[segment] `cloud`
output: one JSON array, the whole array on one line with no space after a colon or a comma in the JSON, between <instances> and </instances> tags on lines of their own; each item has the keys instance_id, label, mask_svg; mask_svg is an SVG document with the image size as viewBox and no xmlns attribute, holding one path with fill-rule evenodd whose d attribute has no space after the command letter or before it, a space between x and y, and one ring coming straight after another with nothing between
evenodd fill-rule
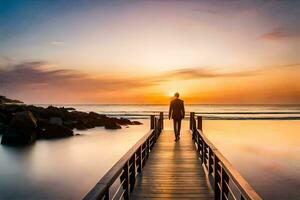
<instances>
[{"instance_id":1,"label":"cloud","mask_svg":"<svg viewBox=\"0 0 300 200\"><path fill-rule=\"evenodd\" d=\"M24 62L4 69L0 69L0 91L20 90L37 89L49 90L52 89L63 90L67 92L71 92L75 93L78 92L82 93L102 91L116 91L135 88L151 86L156 83L154 81L150 81L139 78L107 77L109 76L95 77L91 77L90 75L77 71L73 70L61 69L52 69L47 63L43 62Z\"/></svg>"},{"instance_id":2,"label":"cloud","mask_svg":"<svg viewBox=\"0 0 300 200\"><path fill-rule=\"evenodd\" d=\"M275 28L271 31L262 35L260 38L264 40L277 40L282 39L288 37L288 34L287 34L285 29L282 27L278 27L276 28Z\"/></svg>"},{"instance_id":3,"label":"cloud","mask_svg":"<svg viewBox=\"0 0 300 200\"><path fill-rule=\"evenodd\" d=\"M274 28L270 31L260 36L259 38L263 40L267 40L271 41L280 40L288 38L299 38L300 34L300 29L296 27L290 28L289 29L282 27L277 27L275 28Z\"/></svg>"},{"instance_id":4,"label":"cloud","mask_svg":"<svg viewBox=\"0 0 300 200\"><path fill-rule=\"evenodd\" d=\"M256 74L256 71L248 71L228 72L219 72L216 70L212 70L206 69L202 67L195 67L193 68L185 68L168 72L164 75L165 78L174 79L186 79L184 80L191 79L201 79L208 78L227 77L238 77L251 76Z\"/></svg>"},{"instance_id":5,"label":"cloud","mask_svg":"<svg viewBox=\"0 0 300 200\"><path fill-rule=\"evenodd\" d=\"M184 68L177 70L170 71L160 76L162 78L159 80L164 81L172 79L181 80L179 79L186 80L200 79L217 78L221 78L248 77L262 74L267 73L270 71L284 69L296 69L300 67L300 63L289 63L291 64L286 64L267 66L259 66L253 67L249 70L236 71L228 72L223 72L219 70L215 70L202 67L196 67Z\"/></svg>"},{"instance_id":6,"label":"cloud","mask_svg":"<svg viewBox=\"0 0 300 200\"><path fill-rule=\"evenodd\" d=\"M146 96L152 94L156 86L158 87L168 85L169 81L177 81L194 80L209 79L243 77L249 77L259 75L260 79L270 75L270 73L279 70L284 70L283 72L289 72L296 73L295 69L299 69L299 64L295 63L272 66L257 67L248 71L242 71L226 72L216 69L200 67L196 67L184 68L166 72L164 73L145 76L131 77L127 75L115 76L105 73L106 74L97 73L96 76L79 71L67 69L63 69L52 66L45 62L38 61L36 62L25 62L14 65L6 65L6 67L0 69L0 94L29 102L43 103L60 102L76 103L80 102L85 103L93 103L97 102L108 103L124 103L145 101L152 98ZM285 87L297 90L298 85ZM296 93L291 90L294 99ZM288 79L281 79L285 81ZM219 87L222 88L221 84Z\"/></svg>"}]
</instances>

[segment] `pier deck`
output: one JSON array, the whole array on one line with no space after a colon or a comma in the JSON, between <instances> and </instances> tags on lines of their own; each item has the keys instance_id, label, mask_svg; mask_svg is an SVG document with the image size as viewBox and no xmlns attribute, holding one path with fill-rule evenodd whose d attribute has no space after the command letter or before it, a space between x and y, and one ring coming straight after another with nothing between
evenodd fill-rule
<instances>
[{"instance_id":1,"label":"pier deck","mask_svg":"<svg viewBox=\"0 0 300 200\"><path fill-rule=\"evenodd\" d=\"M133 199L155 199L153 198L162 199L206 199L214 199L213 191L210 187L205 173L196 151L190 132L185 130L181 132L181 138L178 142L174 142L174 135L173 131L167 131L162 131L162 132L156 143L146 164L141 174L137 176L136 184L133 192L130 197Z\"/></svg>"},{"instance_id":2,"label":"pier deck","mask_svg":"<svg viewBox=\"0 0 300 200\"><path fill-rule=\"evenodd\" d=\"M262 200L262 199L232 165L221 153L205 135L202 130L202 116L195 116L195 112L190 112L190 130L182 131L181 138L178 142L174 142L174 131L164 130L163 121L164 117L161 111L158 116L151 115L150 120L150 131L143 136L98 182L87 194L83 200L109 200L122 199L126 200L135 199L179 199L226 200L230 199L241 200Z\"/></svg>"}]
</instances>

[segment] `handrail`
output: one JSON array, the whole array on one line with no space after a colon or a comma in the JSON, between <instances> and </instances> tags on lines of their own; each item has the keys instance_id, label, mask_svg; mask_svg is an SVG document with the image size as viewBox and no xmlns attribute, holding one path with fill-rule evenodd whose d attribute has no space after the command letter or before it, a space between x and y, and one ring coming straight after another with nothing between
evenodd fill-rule
<instances>
[{"instance_id":1,"label":"handrail","mask_svg":"<svg viewBox=\"0 0 300 200\"><path fill-rule=\"evenodd\" d=\"M86 200L91 200L106 199L104 200L113 199L129 199L134 186L136 180L136 176L140 173L145 165L150 153L150 151L153 147L162 130L163 126L163 121L162 114L161 112L159 118L151 114L150 123L150 131L145 135L113 166L87 194L83 199ZM120 181L118 189L115 191L113 191L113 185L117 183L120 177Z\"/></svg>"},{"instance_id":2,"label":"handrail","mask_svg":"<svg viewBox=\"0 0 300 200\"><path fill-rule=\"evenodd\" d=\"M233 166L222 154L205 135L202 130L202 116L198 116L197 119L198 123L196 128L195 113L192 112L190 116L190 128L194 139L196 144L197 150L200 155L202 164L208 175L214 181L210 181L215 193L215 200L224 199L258 200L262 200L262 199L249 184Z\"/></svg>"}]
</instances>

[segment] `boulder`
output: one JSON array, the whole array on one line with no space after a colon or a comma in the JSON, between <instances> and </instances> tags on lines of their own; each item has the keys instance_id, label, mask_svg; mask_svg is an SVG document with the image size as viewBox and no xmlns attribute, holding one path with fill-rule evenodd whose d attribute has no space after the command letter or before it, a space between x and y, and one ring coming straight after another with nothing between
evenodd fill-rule
<instances>
[{"instance_id":1,"label":"boulder","mask_svg":"<svg viewBox=\"0 0 300 200\"><path fill-rule=\"evenodd\" d=\"M0 122L0 135L1 135L5 132L7 128L4 124Z\"/></svg>"},{"instance_id":2,"label":"boulder","mask_svg":"<svg viewBox=\"0 0 300 200\"><path fill-rule=\"evenodd\" d=\"M68 111L75 111L77 109L70 107L61 107L64 109Z\"/></svg>"},{"instance_id":3,"label":"boulder","mask_svg":"<svg viewBox=\"0 0 300 200\"><path fill-rule=\"evenodd\" d=\"M25 107L26 107L25 105L9 104L5 104L1 105L0 103L0 109L2 113L13 114L17 113L18 112L26 111Z\"/></svg>"},{"instance_id":4,"label":"boulder","mask_svg":"<svg viewBox=\"0 0 300 200\"><path fill-rule=\"evenodd\" d=\"M80 120L88 117L88 113L83 112L79 111L71 111L73 112L68 112L66 118L69 120L75 121L79 121Z\"/></svg>"},{"instance_id":5,"label":"boulder","mask_svg":"<svg viewBox=\"0 0 300 200\"><path fill-rule=\"evenodd\" d=\"M0 123L3 123L7 121L7 118L5 114L1 112L0 113Z\"/></svg>"},{"instance_id":6,"label":"boulder","mask_svg":"<svg viewBox=\"0 0 300 200\"><path fill-rule=\"evenodd\" d=\"M64 126L70 128L68 129L72 129L75 128L75 124L78 123L76 121L68 120L64 121L63 120L63 124Z\"/></svg>"},{"instance_id":7,"label":"boulder","mask_svg":"<svg viewBox=\"0 0 300 200\"><path fill-rule=\"evenodd\" d=\"M46 108L46 110L48 117L47 117L48 119L52 117L58 117L64 119L65 119L68 112L69 111L63 108L60 108L52 106L50 106Z\"/></svg>"},{"instance_id":8,"label":"boulder","mask_svg":"<svg viewBox=\"0 0 300 200\"><path fill-rule=\"evenodd\" d=\"M106 129L121 129L122 127L117 123L113 121L107 121L104 126L105 126Z\"/></svg>"},{"instance_id":9,"label":"boulder","mask_svg":"<svg viewBox=\"0 0 300 200\"><path fill-rule=\"evenodd\" d=\"M51 117L45 108L31 105L29 105L25 108L28 110L32 112L36 118L41 119L49 119L47 118Z\"/></svg>"},{"instance_id":10,"label":"boulder","mask_svg":"<svg viewBox=\"0 0 300 200\"><path fill-rule=\"evenodd\" d=\"M93 119L98 118L102 118L106 116L102 115L101 115L95 112L89 112L88 115L89 118L95 118Z\"/></svg>"},{"instance_id":11,"label":"boulder","mask_svg":"<svg viewBox=\"0 0 300 200\"><path fill-rule=\"evenodd\" d=\"M22 111L24 112L19 112L15 114L8 127L4 134L3 134L1 143L3 144L12 145L25 145L33 143L36 140L37 136L37 121L36 119L30 111Z\"/></svg>"},{"instance_id":12,"label":"boulder","mask_svg":"<svg viewBox=\"0 0 300 200\"><path fill-rule=\"evenodd\" d=\"M79 130L86 130L90 128L94 128L96 126L94 126L90 124L89 124L87 120L81 119L83 120L76 121L74 125L74 129L75 128Z\"/></svg>"},{"instance_id":13,"label":"boulder","mask_svg":"<svg viewBox=\"0 0 300 200\"><path fill-rule=\"evenodd\" d=\"M54 124L49 124L39 132L39 137L41 138L48 139L61 138L73 136L73 131L70 129L62 125Z\"/></svg>"},{"instance_id":14,"label":"boulder","mask_svg":"<svg viewBox=\"0 0 300 200\"><path fill-rule=\"evenodd\" d=\"M49 124L59 125L63 125L63 120L61 118L57 117L51 117L49 120Z\"/></svg>"},{"instance_id":15,"label":"boulder","mask_svg":"<svg viewBox=\"0 0 300 200\"><path fill-rule=\"evenodd\" d=\"M10 99L4 96L0 95L0 104L6 104L10 103L11 104L19 104L24 103L18 100Z\"/></svg>"},{"instance_id":16,"label":"boulder","mask_svg":"<svg viewBox=\"0 0 300 200\"><path fill-rule=\"evenodd\" d=\"M144 124L138 121L133 121L132 120L131 125L141 125Z\"/></svg>"}]
</instances>

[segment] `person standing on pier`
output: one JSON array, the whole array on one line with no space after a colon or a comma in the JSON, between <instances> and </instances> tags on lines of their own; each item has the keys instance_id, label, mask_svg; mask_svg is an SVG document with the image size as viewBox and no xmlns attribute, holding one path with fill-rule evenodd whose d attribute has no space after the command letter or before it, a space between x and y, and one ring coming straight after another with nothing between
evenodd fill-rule
<instances>
[{"instance_id":1,"label":"person standing on pier","mask_svg":"<svg viewBox=\"0 0 300 200\"><path fill-rule=\"evenodd\" d=\"M180 138L181 120L184 119L185 115L185 111L184 104L183 100L179 99L179 94L177 91L174 95L175 99L170 102L169 115L169 120L172 116L174 126L175 140L176 141L178 141Z\"/></svg>"}]
</instances>

